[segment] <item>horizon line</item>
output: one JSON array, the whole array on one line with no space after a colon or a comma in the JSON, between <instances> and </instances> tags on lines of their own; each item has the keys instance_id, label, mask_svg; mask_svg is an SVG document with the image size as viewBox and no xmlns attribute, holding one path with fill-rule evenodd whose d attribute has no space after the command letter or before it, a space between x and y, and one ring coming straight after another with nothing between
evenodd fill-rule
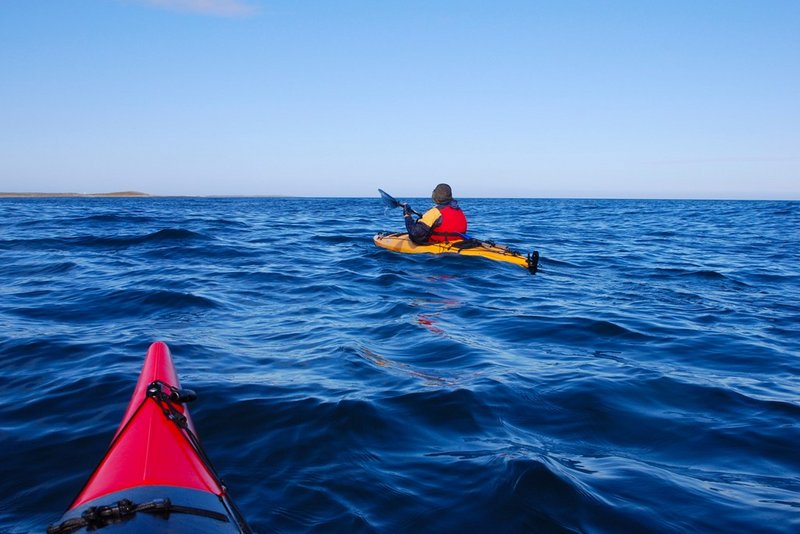
<instances>
[{"instance_id":1,"label":"horizon line","mask_svg":"<svg viewBox=\"0 0 800 534\"><path fill-rule=\"evenodd\" d=\"M153 194L135 191L120 191L122 192L88 193L58 192L0 192L0 198L112 198L145 199L170 198L270 198L293 199L332 199L341 198L364 199L375 198L371 196L348 196L290 195L262 194ZM737 197L668 197L604 196L463 196L459 199L517 199L540 200L639 200L672 201L678 200L689 201L776 201L795 202L800 201L800 197L777 197L759 198ZM407 197L415 199L427 197Z\"/></svg>"}]
</instances>

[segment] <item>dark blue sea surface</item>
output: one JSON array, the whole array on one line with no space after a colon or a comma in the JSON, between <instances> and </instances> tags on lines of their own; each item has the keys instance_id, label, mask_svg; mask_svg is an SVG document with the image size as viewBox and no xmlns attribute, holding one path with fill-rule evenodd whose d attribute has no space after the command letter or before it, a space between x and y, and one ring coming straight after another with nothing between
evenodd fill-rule
<instances>
[{"instance_id":1,"label":"dark blue sea surface","mask_svg":"<svg viewBox=\"0 0 800 534\"><path fill-rule=\"evenodd\" d=\"M400 210L388 211L375 199L84 199L0 199L0 451L0 532L39 532L58 519L104 453L126 407L150 342L167 341L183 384L201 395L190 410L206 449L245 516L259 532L800 532L800 202L462 199L474 235L542 255L539 273L480 258L397 254L373 246L374 233L403 227Z\"/></svg>"}]
</instances>

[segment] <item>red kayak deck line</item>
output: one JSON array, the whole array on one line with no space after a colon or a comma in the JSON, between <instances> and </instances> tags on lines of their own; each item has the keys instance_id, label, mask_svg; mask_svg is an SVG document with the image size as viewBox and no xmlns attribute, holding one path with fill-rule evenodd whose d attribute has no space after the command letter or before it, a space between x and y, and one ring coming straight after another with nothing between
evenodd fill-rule
<instances>
[{"instance_id":1,"label":"red kayak deck line","mask_svg":"<svg viewBox=\"0 0 800 534\"><path fill-rule=\"evenodd\" d=\"M72 509L99 497L122 490L142 486L173 486L201 490L222 496L224 491L177 425L167 419L158 404L152 399L147 397L147 388L154 381L158 380L168 385L181 388L175 371L169 349L165 343L157 342L150 345L143 368L127 410L107 452L91 477L69 508ZM196 434L187 409L182 405L175 406L187 419L188 427Z\"/></svg>"}]
</instances>

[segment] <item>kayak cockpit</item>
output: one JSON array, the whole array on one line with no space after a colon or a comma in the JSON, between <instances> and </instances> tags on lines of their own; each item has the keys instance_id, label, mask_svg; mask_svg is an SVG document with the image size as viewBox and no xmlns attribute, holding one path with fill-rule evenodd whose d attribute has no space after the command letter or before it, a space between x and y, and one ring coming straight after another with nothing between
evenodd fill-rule
<instances>
[{"instance_id":1,"label":"kayak cockpit","mask_svg":"<svg viewBox=\"0 0 800 534\"><path fill-rule=\"evenodd\" d=\"M66 512L59 523L47 528L47 534L70 534L78 532L90 532L106 528L111 532L135 533L167 531L177 533L239 533L243 530L236 520L236 514L225 498L205 491L172 486L141 486L109 494L87 502Z\"/></svg>"}]
</instances>

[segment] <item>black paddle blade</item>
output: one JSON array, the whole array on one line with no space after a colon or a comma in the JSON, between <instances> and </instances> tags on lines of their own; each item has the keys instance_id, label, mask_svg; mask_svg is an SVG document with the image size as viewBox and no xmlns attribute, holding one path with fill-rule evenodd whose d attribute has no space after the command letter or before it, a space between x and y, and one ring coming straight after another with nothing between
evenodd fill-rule
<instances>
[{"instance_id":1,"label":"black paddle blade","mask_svg":"<svg viewBox=\"0 0 800 534\"><path fill-rule=\"evenodd\" d=\"M401 207L401 203L395 199L387 193L381 189L378 190L384 202L388 207L392 208Z\"/></svg>"},{"instance_id":2,"label":"black paddle blade","mask_svg":"<svg viewBox=\"0 0 800 534\"><path fill-rule=\"evenodd\" d=\"M534 251L528 255L527 260L528 265L528 269L532 274L536 274L540 257L539 251Z\"/></svg>"}]
</instances>

